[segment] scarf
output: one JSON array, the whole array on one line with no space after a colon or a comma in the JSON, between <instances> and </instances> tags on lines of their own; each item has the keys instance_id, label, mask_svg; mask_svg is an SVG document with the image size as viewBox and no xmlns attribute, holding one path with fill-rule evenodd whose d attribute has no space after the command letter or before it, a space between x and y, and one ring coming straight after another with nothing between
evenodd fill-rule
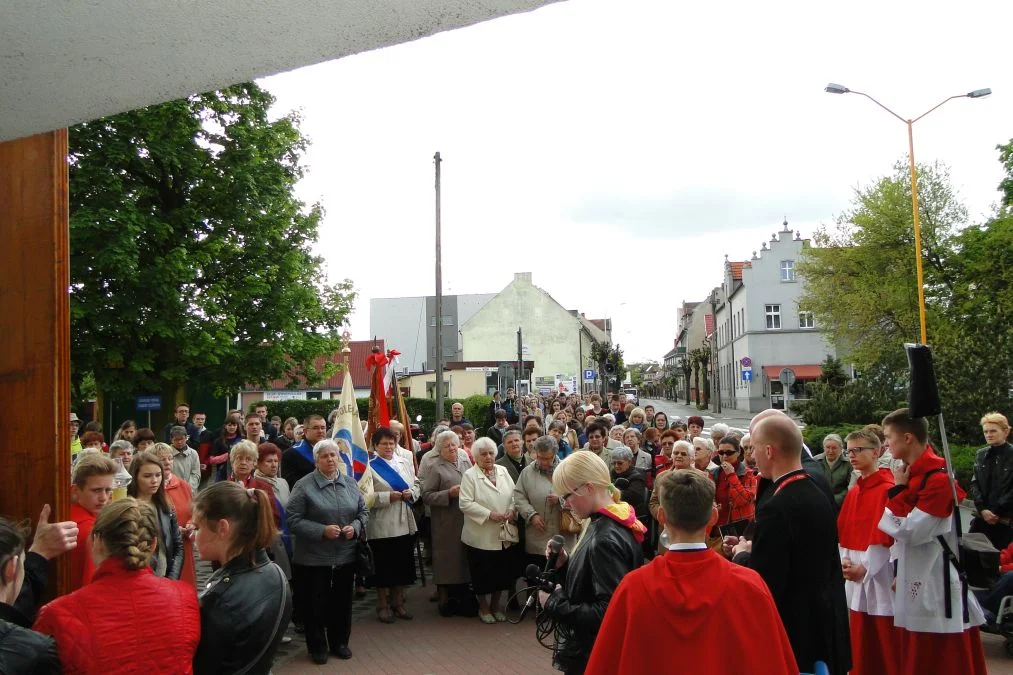
<instances>
[{"instance_id":1,"label":"scarf","mask_svg":"<svg viewBox=\"0 0 1013 675\"><path fill-rule=\"evenodd\" d=\"M560 461L558 456L555 456L552 463L549 468L545 468L536 460L534 463L535 471L539 473L548 479L551 480L554 470L558 465Z\"/></svg>"},{"instance_id":2,"label":"scarf","mask_svg":"<svg viewBox=\"0 0 1013 675\"><path fill-rule=\"evenodd\" d=\"M611 519L630 530L636 542L640 544L644 541L647 528L638 520L632 507L627 503L619 501L602 508L597 511L600 515ZM617 489L614 494L618 493Z\"/></svg>"},{"instance_id":3,"label":"scarf","mask_svg":"<svg viewBox=\"0 0 1013 675\"><path fill-rule=\"evenodd\" d=\"M281 480L279 477L270 477L262 473L258 470L254 470L253 477L271 485L276 495L277 493L277 489L278 481Z\"/></svg>"}]
</instances>

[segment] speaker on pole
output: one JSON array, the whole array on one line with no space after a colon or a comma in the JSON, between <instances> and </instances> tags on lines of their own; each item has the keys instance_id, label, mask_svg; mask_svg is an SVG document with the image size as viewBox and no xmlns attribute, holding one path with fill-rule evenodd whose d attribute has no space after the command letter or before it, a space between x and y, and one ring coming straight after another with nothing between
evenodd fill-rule
<instances>
[{"instance_id":1,"label":"speaker on pole","mask_svg":"<svg viewBox=\"0 0 1013 675\"><path fill-rule=\"evenodd\" d=\"M917 418L940 414L941 408L931 349L928 345L920 344L904 344L909 364L909 383L908 406L911 416Z\"/></svg>"}]
</instances>

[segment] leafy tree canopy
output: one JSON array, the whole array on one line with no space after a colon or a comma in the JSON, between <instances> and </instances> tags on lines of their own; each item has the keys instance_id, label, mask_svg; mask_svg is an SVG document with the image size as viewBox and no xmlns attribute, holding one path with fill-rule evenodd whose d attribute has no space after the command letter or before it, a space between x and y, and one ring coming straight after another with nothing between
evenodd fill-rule
<instances>
[{"instance_id":1,"label":"leafy tree canopy","mask_svg":"<svg viewBox=\"0 0 1013 675\"><path fill-rule=\"evenodd\" d=\"M72 370L76 382L92 372L99 391L123 395L187 383L219 393L285 376L301 382L320 378L313 360L341 348L340 331L354 299L351 282L326 284L323 260L310 253L323 214L319 204L308 208L292 194L304 171L299 161L307 145L295 114L272 120L268 112L275 99L254 83L247 83L78 125L70 130L71 288Z\"/></svg>"}]
</instances>

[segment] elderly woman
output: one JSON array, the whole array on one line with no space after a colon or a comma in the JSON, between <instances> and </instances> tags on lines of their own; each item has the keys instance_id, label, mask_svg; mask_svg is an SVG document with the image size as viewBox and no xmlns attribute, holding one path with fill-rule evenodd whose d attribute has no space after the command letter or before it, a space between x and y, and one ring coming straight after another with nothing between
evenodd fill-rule
<instances>
[{"instance_id":1,"label":"elderly woman","mask_svg":"<svg viewBox=\"0 0 1013 675\"><path fill-rule=\"evenodd\" d=\"M242 440L230 449L230 461L232 470L228 477L228 481L241 483L247 489L261 489L267 494L272 505L272 509L276 526L280 529L282 525L282 507L274 495L274 490L271 484L255 477L254 472L259 460L259 448L252 441Z\"/></svg>"},{"instance_id":2,"label":"elderly woman","mask_svg":"<svg viewBox=\"0 0 1013 675\"><path fill-rule=\"evenodd\" d=\"M541 569L545 564L545 551L548 541L558 533L564 536L566 549L571 552L576 540L576 533L560 531L562 511L552 485L552 474L560 462L555 438L550 435L538 438L534 444L536 460L522 470L515 485L513 498L516 511L525 522L524 551L524 567L533 563Z\"/></svg>"},{"instance_id":3,"label":"elderly woman","mask_svg":"<svg viewBox=\"0 0 1013 675\"><path fill-rule=\"evenodd\" d=\"M288 484L279 474L282 450L275 443L265 442L258 445L258 457L253 480L258 480L271 486L273 492L267 496L273 495L278 501L282 508L286 507L290 494L290 488Z\"/></svg>"},{"instance_id":4,"label":"elderly woman","mask_svg":"<svg viewBox=\"0 0 1013 675\"><path fill-rule=\"evenodd\" d=\"M671 445L669 461L667 468L659 470L656 476L656 480L664 473L669 470L689 470L700 471L694 467L695 449L690 441L680 440L676 441L671 430L667 430L663 442ZM657 514L660 507L660 496L657 490L651 493L648 506L651 516L657 519Z\"/></svg>"},{"instance_id":5,"label":"elderly woman","mask_svg":"<svg viewBox=\"0 0 1013 675\"><path fill-rule=\"evenodd\" d=\"M110 445L109 454L110 459L122 458L122 462L125 468L129 467L134 455L134 447L128 440L116 440Z\"/></svg>"},{"instance_id":6,"label":"elderly woman","mask_svg":"<svg viewBox=\"0 0 1013 675\"><path fill-rule=\"evenodd\" d=\"M715 454L715 449L712 441L708 438L697 436L692 441L695 453L694 465L697 469L708 472L718 468L718 465L711 460Z\"/></svg>"},{"instance_id":7,"label":"elderly woman","mask_svg":"<svg viewBox=\"0 0 1013 675\"><path fill-rule=\"evenodd\" d=\"M294 570L294 590L304 623L307 649L315 664L327 663L328 651L342 659L349 659L353 655L348 646L350 636L353 587L357 553L356 539L365 532L369 516L357 482L339 470L339 448L332 439L323 439L313 447L315 470L297 481L290 496L287 508L288 523L295 539Z\"/></svg>"},{"instance_id":8,"label":"elderly woman","mask_svg":"<svg viewBox=\"0 0 1013 675\"><path fill-rule=\"evenodd\" d=\"M520 432L514 429L509 429L504 433L503 442L504 455L495 462L505 468L509 473L512 481L516 482L521 471L532 461L522 446L521 436ZM535 434L535 438L539 437L535 429L524 432L526 437L530 434ZM532 454L534 453L533 446L534 440L531 440Z\"/></svg>"},{"instance_id":9,"label":"elderly woman","mask_svg":"<svg viewBox=\"0 0 1013 675\"><path fill-rule=\"evenodd\" d=\"M506 468L497 464L495 460L497 449L491 439L483 438L476 441L472 451L477 463L463 474L460 486L459 507L464 516L461 540L465 544L473 589L478 599L480 620L487 624L506 621L506 616L500 610L504 591L510 589L515 578L514 571L515 565L512 546L518 542L516 528L509 527L516 519L513 503L514 482Z\"/></svg>"},{"instance_id":10,"label":"elderly woman","mask_svg":"<svg viewBox=\"0 0 1013 675\"><path fill-rule=\"evenodd\" d=\"M823 442L824 452L812 457L819 464L827 479L834 497L836 508L840 508L847 493L852 471L850 462L842 456L844 444L840 436L832 433L825 436Z\"/></svg>"},{"instance_id":11,"label":"elderly woman","mask_svg":"<svg viewBox=\"0 0 1013 675\"><path fill-rule=\"evenodd\" d=\"M753 456L753 449L751 435L747 433L742 436L740 442L740 446L743 451L743 460L746 464L747 470L751 471L754 475L758 475L755 459Z\"/></svg>"},{"instance_id":12,"label":"elderly woman","mask_svg":"<svg viewBox=\"0 0 1013 675\"><path fill-rule=\"evenodd\" d=\"M430 508L433 569L433 577L438 589L439 613L447 618L457 613L468 613L457 594L451 602L451 587L459 587L471 581L462 535L464 515L459 506L459 498L463 474L472 467L467 457L462 455L457 434L449 430L441 433L436 437L434 450L439 454L428 466L425 458L420 466L422 499Z\"/></svg>"},{"instance_id":13,"label":"elderly woman","mask_svg":"<svg viewBox=\"0 0 1013 675\"><path fill-rule=\"evenodd\" d=\"M395 617L406 620L414 618L404 608L404 587L414 584L416 577L414 563L413 549L417 527L411 504L418 499L420 492L411 456L397 453L395 433L390 428L378 427L370 440L375 452L368 465L372 475L373 491L366 497L366 504L370 511L367 533L374 556L375 572L366 582L377 588L377 617L380 622L388 624L395 622Z\"/></svg>"},{"instance_id":14,"label":"elderly woman","mask_svg":"<svg viewBox=\"0 0 1013 675\"><path fill-rule=\"evenodd\" d=\"M755 499L757 484L757 478L746 468L740 444L736 436L726 433L718 445L718 452L721 463L719 467L711 472L711 477L715 484L715 502L718 508L718 519L716 527L744 520L752 521L755 517ZM716 528L712 534L717 535Z\"/></svg>"},{"instance_id":15,"label":"elderly woman","mask_svg":"<svg viewBox=\"0 0 1013 675\"><path fill-rule=\"evenodd\" d=\"M641 448L642 434L637 428L627 428L623 435L621 441L633 453L634 459L634 466L643 472L649 489L653 483L654 469L653 471L654 459L650 453Z\"/></svg>"},{"instance_id":16,"label":"elderly woman","mask_svg":"<svg viewBox=\"0 0 1013 675\"><path fill-rule=\"evenodd\" d=\"M633 507L638 518L645 518L648 512L647 505L646 480L643 472L634 466L634 455L629 447L621 446L612 450L612 458L613 467L610 475L613 485L620 479L625 479L625 486L617 485L621 493L621 501L628 503Z\"/></svg>"}]
</instances>

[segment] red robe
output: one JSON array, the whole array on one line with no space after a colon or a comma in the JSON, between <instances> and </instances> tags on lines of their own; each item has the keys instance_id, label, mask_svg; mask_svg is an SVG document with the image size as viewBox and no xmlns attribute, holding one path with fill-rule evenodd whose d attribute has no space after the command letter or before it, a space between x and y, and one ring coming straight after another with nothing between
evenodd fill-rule
<instances>
[{"instance_id":1,"label":"red robe","mask_svg":"<svg viewBox=\"0 0 1013 675\"><path fill-rule=\"evenodd\" d=\"M899 637L892 615L892 572L889 568L887 549L893 544L893 539L877 528L888 499L888 490L894 486L892 471L881 467L876 473L860 479L847 493L837 520L839 541L843 556L847 550L854 552L868 552L870 547L881 547L874 550L879 554L879 561L887 566L874 570L868 570L866 581L845 583L849 596L852 655L853 667L850 675L892 675L900 672L894 643ZM870 590L866 584L878 586Z\"/></svg>"},{"instance_id":2,"label":"red robe","mask_svg":"<svg viewBox=\"0 0 1013 675\"><path fill-rule=\"evenodd\" d=\"M973 626L958 633L918 632L902 628L897 629L901 671L905 675L924 675L928 673L958 673L962 675L986 675L987 671L978 626ZM952 517L954 503L949 479L945 473L935 473L925 478L929 471L946 467L945 460L937 455L929 446L922 455L911 465L907 487L888 500L886 507L894 516L907 517L916 509L936 518ZM963 500L965 492L957 485L957 499ZM961 603L955 599L954 612L961 613ZM969 601L973 603L973 596L969 596Z\"/></svg>"},{"instance_id":3,"label":"red robe","mask_svg":"<svg viewBox=\"0 0 1013 675\"><path fill-rule=\"evenodd\" d=\"M752 570L731 563L711 550L671 551L657 557L649 564L626 574L609 603L585 673L589 675L614 675L674 672L699 673L747 672L751 675L797 675L799 670L772 596L760 576Z\"/></svg>"}]
</instances>

